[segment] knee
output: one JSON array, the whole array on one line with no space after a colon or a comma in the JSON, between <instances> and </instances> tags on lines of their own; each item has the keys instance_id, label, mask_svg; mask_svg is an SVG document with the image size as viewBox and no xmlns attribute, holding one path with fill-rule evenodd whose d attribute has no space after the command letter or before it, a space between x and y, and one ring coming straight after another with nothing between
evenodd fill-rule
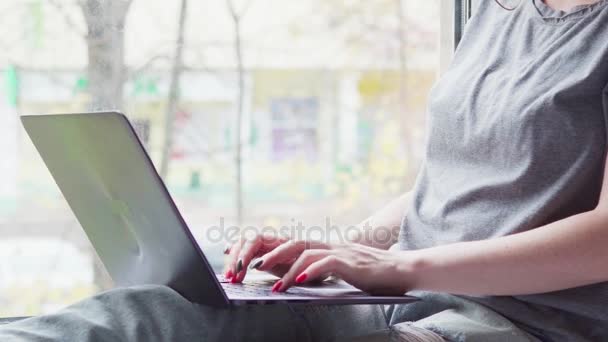
<instances>
[{"instance_id":1,"label":"knee","mask_svg":"<svg viewBox=\"0 0 608 342\"><path fill-rule=\"evenodd\" d=\"M181 295L171 288L167 286L161 285L138 285L129 287L117 289L116 291L123 291L125 296L150 297L159 298L159 297L163 298L184 299Z\"/></svg>"},{"instance_id":2,"label":"knee","mask_svg":"<svg viewBox=\"0 0 608 342\"><path fill-rule=\"evenodd\" d=\"M153 285L146 285L115 289L101 294L96 298L96 302L103 307L110 321L114 322L119 321L126 325L123 330L124 340L141 340L145 341L152 340L191 340L191 338L176 338L190 334L200 334L201 311L197 307L169 287Z\"/></svg>"},{"instance_id":3,"label":"knee","mask_svg":"<svg viewBox=\"0 0 608 342\"><path fill-rule=\"evenodd\" d=\"M137 286L114 289L100 294L96 297L101 301L107 303L113 306L127 306L133 308L138 308L143 309L151 307L190 307L192 304L178 293L172 289L166 286L156 285L139 285Z\"/></svg>"}]
</instances>

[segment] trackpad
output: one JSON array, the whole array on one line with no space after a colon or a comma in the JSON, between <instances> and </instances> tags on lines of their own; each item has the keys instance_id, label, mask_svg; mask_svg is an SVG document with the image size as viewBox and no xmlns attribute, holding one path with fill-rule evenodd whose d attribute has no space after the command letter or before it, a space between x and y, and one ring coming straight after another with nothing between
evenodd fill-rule
<instances>
[{"instance_id":1,"label":"trackpad","mask_svg":"<svg viewBox=\"0 0 608 342\"><path fill-rule=\"evenodd\" d=\"M305 295L325 297L359 296L367 294L356 288L341 280L331 280L315 284L313 283L309 285L297 286L292 287L287 291L290 293Z\"/></svg>"}]
</instances>

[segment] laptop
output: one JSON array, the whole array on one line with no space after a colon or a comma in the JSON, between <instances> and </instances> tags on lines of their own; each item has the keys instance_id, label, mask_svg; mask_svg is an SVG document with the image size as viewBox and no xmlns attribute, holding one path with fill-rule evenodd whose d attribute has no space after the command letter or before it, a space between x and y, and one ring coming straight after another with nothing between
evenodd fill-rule
<instances>
[{"instance_id":1,"label":"laptop","mask_svg":"<svg viewBox=\"0 0 608 342\"><path fill-rule=\"evenodd\" d=\"M319 285L291 287L286 293L271 293L272 281L248 274L243 284L231 284L220 275L215 274L203 251L185 222L126 116L117 112L88 113L30 116L21 116L24 127L107 270L117 286L127 286L148 284L167 285L192 302L218 307L247 304L303 303L324 305L335 304L380 304L407 303L417 300L409 296L371 296L341 281L323 282Z\"/></svg>"}]
</instances>

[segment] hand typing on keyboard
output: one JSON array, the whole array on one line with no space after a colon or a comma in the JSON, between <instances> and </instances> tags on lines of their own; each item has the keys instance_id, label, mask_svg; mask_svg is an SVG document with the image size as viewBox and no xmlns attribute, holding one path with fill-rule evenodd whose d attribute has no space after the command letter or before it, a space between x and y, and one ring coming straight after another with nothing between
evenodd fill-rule
<instances>
[{"instance_id":1,"label":"hand typing on keyboard","mask_svg":"<svg viewBox=\"0 0 608 342\"><path fill-rule=\"evenodd\" d=\"M249 268L260 270L280 277L273 287L271 291L284 292L293 286L325 279L329 275L335 275L357 288L370 294L387 295L402 295L412 289L412 285L417 281L411 256L409 251L389 251L356 243L330 245L326 243L313 241L297 241L281 237L259 235L249 239L243 238L225 250L229 255L225 275L233 283L242 283Z\"/></svg>"},{"instance_id":2,"label":"hand typing on keyboard","mask_svg":"<svg viewBox=\"0 0 608 342\"><path fill-rule=\"evenodd\" d=\"M239 283L243 281L247 273L247 269L260 269L264 261L263 256L279 247L295 243L294 241L288 238L274 235L258 235L252 238L242 237L240 240L226 248L225 253L228 254L228 260L225 269L224 276L233 283ZM278 277L281 277L286 274L292 265L296 258L287 259L277 260L271 268L265 267L264 271ZM305 248L328 249L329 245L324 243L316 242L307 242L301 241L296 244L302 244Z\"/></svg>"}]
</instances>

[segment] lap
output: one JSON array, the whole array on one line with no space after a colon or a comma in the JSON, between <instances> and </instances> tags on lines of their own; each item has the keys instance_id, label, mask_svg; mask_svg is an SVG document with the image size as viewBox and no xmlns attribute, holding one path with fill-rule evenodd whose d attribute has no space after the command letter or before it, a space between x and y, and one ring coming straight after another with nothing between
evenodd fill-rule
<instances>
[{"instance_id":1,"label":"lap","mask_svg":"<svg viewBox=\"0 0 608 342\"><path fill-rule=\"evenodd\" d=\"M443 341L442 336L449 341L502 341L533 342L537 341L506 319L481 305L454 296L438 294L423 297L423 301L403 306L395 306L389 312L390 322L387 321L382 307L375 305L351 306L303 306L295 305L241 306L219 309L191 303L169 288L158 286L144 286L113 290L98 295L53 314L33 318L0 327L0 341L229 341L416 341L435 342Z\"/></svg>"},{"instance_id":2,"label":"lap","mask_svg":"<svg viewBox=\"0 0 608 342\"><path fill-rule=\"evenodd\" d=\"M168 287L154 286L144 286L113 290L98 295L53 314L33 318L0 327L0 340L23 341L170 341L287 341L328 341L340 338L346 339L386 328L387 324L381 306L295 306L291 305L241 306L220 309L190 303Z\"/></svg>"}]
</instances>

